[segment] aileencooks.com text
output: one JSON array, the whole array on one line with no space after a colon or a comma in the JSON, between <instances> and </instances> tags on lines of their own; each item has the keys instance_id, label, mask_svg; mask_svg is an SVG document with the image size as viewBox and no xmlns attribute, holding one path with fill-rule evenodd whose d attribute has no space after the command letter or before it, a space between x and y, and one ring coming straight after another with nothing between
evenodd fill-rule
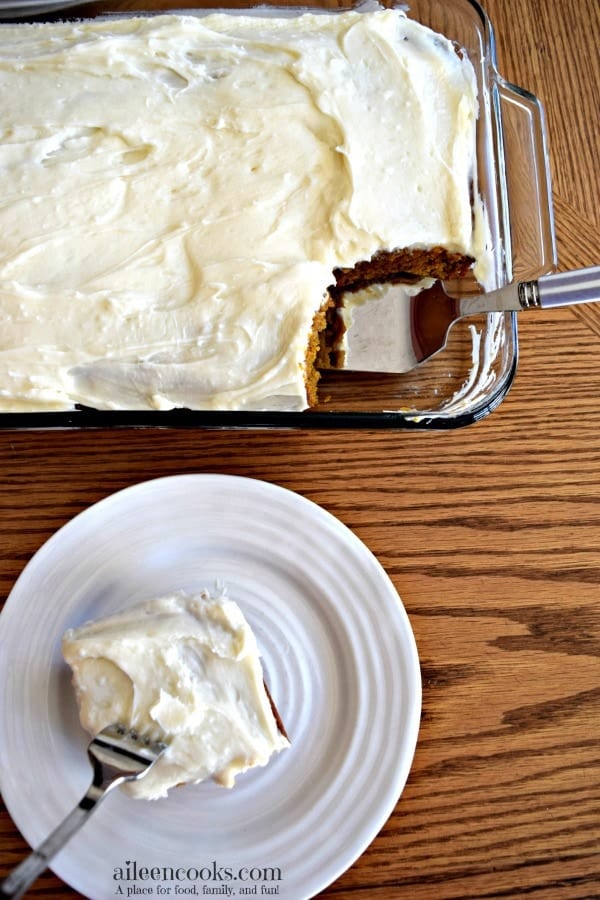
<instances>
[{"instance_id":1,"label":"aileencooks.com text","mask_svg":"<svg viewBox=\"0 0 600 900\"><path fill-rule=\"evenodd\" d=\"M176 888L175 893L205 894L220 893L218 886L238 886L235 894L256 893L256 891L244 890L244 885L261 885L260 893L279 894L279 883L283 881L282 870L276 866L240 866L236 867L220 864L215 860L203 865L180 866L141 865L135 860L125 860L123 865L114 867L113 874L117 895L131 896L143 894L172 894L171 890L166 889L170 885ZM233 896L233 891L223 890L222 894ZM200 885L203 889L200 893L198 889Z\"/></svg>"}]
</instances>

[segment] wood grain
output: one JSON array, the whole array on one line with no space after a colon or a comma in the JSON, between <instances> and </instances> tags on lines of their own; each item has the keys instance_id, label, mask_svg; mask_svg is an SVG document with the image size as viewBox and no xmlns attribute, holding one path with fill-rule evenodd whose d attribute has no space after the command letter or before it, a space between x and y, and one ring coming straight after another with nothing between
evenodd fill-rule
<instances>
[{"instance_id":1,"label":"wood grain","mask_svg":"<svg viewBox=\"0 0 600 900\"><path fill-rule=\"evenodd\" d=\"M135 430L87 432L0 432L0 597L5 598L25 564L48 537L80 511L115 490L148 478L185 472L222 472L264 479L297 491L328 509L363 539L387 570L403 598L415 632L423 673L423 716L417 752L406 789L388 823L361 858L321 896L347 900L441 900L525 897L546 900L600 897L600 317L594 308L521 316L519 372L509 396L494 414L471 428L449 433L376 432L251 432ZM600 263L599 92L600 7L595 0L556 4L546 0L491 0L486 6L495 25L501 73L544 99L548 121L559 259L562 269ZM5 874L28 849L0 804L0 874ZM65 898L77 895L48 872L32 890L30 896Z\"/></svg>"}]
</instances>

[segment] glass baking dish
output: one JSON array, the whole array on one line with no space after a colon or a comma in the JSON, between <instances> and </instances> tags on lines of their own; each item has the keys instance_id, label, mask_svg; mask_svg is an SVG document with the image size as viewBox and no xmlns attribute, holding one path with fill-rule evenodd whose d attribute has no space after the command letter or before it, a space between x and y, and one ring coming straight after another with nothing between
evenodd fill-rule
<instances>
[{"instance_id":1,"label":"glass baking dish","mask_svg":"<svg viewBox=\"0 0 600 900\"><path fill-rule=\"evenodd\" d=\"M515 377L518 355L516 313L493 313L455 323L444 350L418 368L403 375L324 371L319 388L320 405L304 412L196 411L181 409L166 411L100 411L81 407L71 411L0 413L0 427L11 428L176 426L181 427L260 427L450 429L474 423L493 411L504 399ZM402 6L409 16L452 39L467 52L476 71L480 97L477 145L479 191L485 204L494 247L494 283L497 288L514 279L530 279L553 270L557 266L544 113L537 98L525 90L509 83L498 73L493 27L485 11L473 0L412 0ZM9 21L40 21L61 18L127 14L147 11L147 4L118 3L90 5L37 15L36 0L27 0L21 5L11 2ZM159 2L148 14L168 9L189 12L180 2ZM301 6L341 11L335 0L321 0ZM245 15L253 4L224 2L223 7ZM259 15L283 11L283 6L260 6ZM294 14L299 8L286 5L285 14ZM202 13L202 3L194 3L193 10ZM466 283L460 288L471 292L474 285ZM215 9L214 0L205 4L206 9Z\"/></svg>"}]
</instances>

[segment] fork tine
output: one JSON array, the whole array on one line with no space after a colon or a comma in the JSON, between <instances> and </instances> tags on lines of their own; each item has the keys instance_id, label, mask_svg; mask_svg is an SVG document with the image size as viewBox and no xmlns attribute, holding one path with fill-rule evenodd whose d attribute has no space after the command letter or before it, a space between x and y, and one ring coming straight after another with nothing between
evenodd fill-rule
<instances>
[{"instance_id":1,"label":"fork tine","mask_svg":"<svg viewBox=\"0 0 600 900\"><path fill-rule=\"evenodd\" d=\"M109 790L125 781L137 780L145 775L151 766L162 754L166 748L166 743L159 741L152 741L147 737L141 736L133 729L127 730L123 725L109 725L91 741L88 747L88 756L94 771L92 783L86 794L79 803L82 808L91 808Z\"/></svg>"},{"instance_id":2,"label":"fork tine","mask_svg":"<svg viewBox=\"0 0 600 900\"><path fill-rule=\"evenodd\" d=\"M125 767L129 763L146 768L158 758L167 746L161 741L153 741L148 737L140 736L136 730L126 730L122 725L111 725L104 729L93 739L88 748L88 752L106 751L106 755L111 756L115 764L122 762Z\"/></svg>"}]
</instances>

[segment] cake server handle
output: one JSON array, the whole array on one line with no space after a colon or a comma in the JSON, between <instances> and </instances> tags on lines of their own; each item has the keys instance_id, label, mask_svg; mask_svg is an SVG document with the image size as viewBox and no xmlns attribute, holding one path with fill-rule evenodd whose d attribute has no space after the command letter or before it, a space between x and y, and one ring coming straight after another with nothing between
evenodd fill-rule
<instances>
[{"instance_id":1,"label":"cake server handle","mask_svg":"<svg viewBox=\"0 0 600 900\"><path fill-rule=\"evenodd\" d=\"M514 282L502 288L475 296L468 295L458 300L458 307L454 312L453 319L484 312L516 311L534 309L548 309L590 302L600 301L600 265L566 272L547 274L532 280Z\"/></svg>"},{"instance_id":2,"label":"cake server handle","mask_svg":"<svg viewBox=\"0 0 600 900\"><path fill-rule=\"evenodd\" d=\"M541 276L537 281L537 288L539 296L539 305L543 308L552 308L600 300L600 266L596 266L578 270Z\"/></svg>"}]
</instances>

